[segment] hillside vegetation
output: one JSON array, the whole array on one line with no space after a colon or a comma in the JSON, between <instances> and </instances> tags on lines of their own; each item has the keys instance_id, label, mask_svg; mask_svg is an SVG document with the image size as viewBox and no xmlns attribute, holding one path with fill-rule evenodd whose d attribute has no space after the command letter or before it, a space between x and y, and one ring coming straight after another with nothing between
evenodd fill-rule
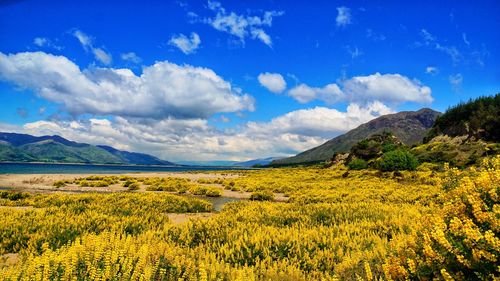
<instances>
[{"instance_id":1,"label":"hillside vegetation","mask_svg":"<svg viewBox=\"0 0 500 281\"><path fill-rule=\"evenodd\" d=\"M450 108L442 115L437 118L432 128L424 140L428 142L438 135L446 135L451 137L462 136L468 136L469 138L480 139L489 142L500 142L500 93L493 96L480 97L470 101L456 105Z\"/></svg>"},{"instance_id":2,"label":"hillside vegetation","mask_svg":"<svg viewBox=\"0 0 500 281\"><path fill-rule=\"evenodd\" d=\"M361 141L375 134L379 134L385 132L389 132L396 136L403 143L410 146L416 144L421 143L429 130L440 113L430 109L422 109L418 111L407 111L381 116L358 127L344 134L334 138L319 146L298 154L292 157L276 160L270 164L275 166L295 164L323 162L332 158L334 154L349 152L352 146Z\"/></svg>"}]
</instances>

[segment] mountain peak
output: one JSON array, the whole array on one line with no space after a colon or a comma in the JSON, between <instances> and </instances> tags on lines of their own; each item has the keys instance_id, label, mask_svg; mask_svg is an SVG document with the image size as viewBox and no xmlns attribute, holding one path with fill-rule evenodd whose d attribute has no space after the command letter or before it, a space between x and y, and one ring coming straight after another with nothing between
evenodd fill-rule
<instances>
[{"instance_id":1,"label":"mountain peak","mask_svg":"<svg viewBox=\"0 0 500 281\"><path fill-rule=\"evenodd\" d=\"M324 161L330 159L334 153L344 152L348 152L352 146L359 141L377 133L390 132L407 145L411 145L422 142L424 137L430 129L436 119L441 113L428 108L423 108L417 111L406 111L380 116L366 123L360 125L356 128L342 135L336 137L319 146L298 154L295 156L273 161L271 164L281 165L318 162Z\"/></svg>"}]
</instances>

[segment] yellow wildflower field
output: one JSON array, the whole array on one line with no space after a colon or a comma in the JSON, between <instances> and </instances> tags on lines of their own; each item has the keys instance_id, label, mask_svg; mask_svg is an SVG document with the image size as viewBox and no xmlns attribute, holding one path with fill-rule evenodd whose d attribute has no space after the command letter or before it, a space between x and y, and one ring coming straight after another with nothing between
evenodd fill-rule
<instances>
[{"instance_id":1,"label":"yellow wildflower field","mask_svg":"<svg viewBox=\"0 0 500 281\"><path fill-rule=\"evenodd\" d=\"M500 227L500 158L485 160L480 167L459 170L446 167L440 172L423 169L414 172L384 173L373 171L348 171L344 168L286 168L231 172L240 176L223 179L201 179L191 183L161 181L157 179L141 180L148 187L142 192L33 194L0 192L0 255L19 253L19 261L13 265L3 265L0 269L2 280L354 280L395 280L414 279L467 280L474 279L491 280L499 277ZM225 204L222 210L203 220L194 218L182 224L170 223L168 213L214 212L212 205L201 196L179 195L178 188L184 185L218 185L235 191L283 194L288 200L272 201L241 200Z\"/></svg>"}]
</instances>

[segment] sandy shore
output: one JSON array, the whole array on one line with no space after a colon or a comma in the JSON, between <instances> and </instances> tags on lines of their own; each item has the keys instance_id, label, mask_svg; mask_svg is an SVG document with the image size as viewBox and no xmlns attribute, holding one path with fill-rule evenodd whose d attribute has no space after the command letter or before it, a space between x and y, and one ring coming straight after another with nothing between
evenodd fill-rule
<instances>
[{"instance_id":1,"label":"sandy shore","mask_svg":"<svg viewBox=\"0 0 500 281\"><path fill-rule=\"evenodd\" d=\"M73 180L79 178L95 175L96 174L0 174L0 189L30 192L44 193L61 192L72 192L76 193L87 192L118 192L128 190L119 184L112 185L108 187L83 187L73 184L58 188L53 187L54 182L62 180ZM191 172L187 173L173 172L147 172L145 173L131 173L121 174L117 176L125 175L138 178L143 177L170 177L185 178L195 182L199 179L225 179L238 177L238 174L200 173L195 173ZM214 184L209 185L221 188L223 197L238 198L249 198L250 194L246 192L237 192L224 189L222 185ZM99 174L99 176L116 176L116 174ZM138 192L145 192L145 188L143 185Z\"/></svg>"},{"instance_id":2,"label":"sandy shore","mask_svg":"<svg viewBox=\"0 0 500 281\"><path fill-rule=\"evenodd\" d=\"M54 182L62 180L73 180L79 178L95 175L97 174L0 174L0 190L9 190L38 193L68 192L69 193L96 192L119 192L128 190L119 184L111 185L107 187L81 187L75 184L70 184L66 186L58 188L53 186ZM186 172L152 172L136 173L114 174L99 174L99 176L129 176L138 178L143 177L172 177L188 179L196 183L198 179L224 179L235 178L239 176L236 172L234 174L223 171L222 173ZM222 197L245 199L249 199L251 194L248 192L227 190L221 184L202 184L220 188L222 192ZM275 194L275 201L279 201L283 202L289 199L282 194ZM141 186L138 192L145 192L145 186Z\"/></svg>"}]
</instances>

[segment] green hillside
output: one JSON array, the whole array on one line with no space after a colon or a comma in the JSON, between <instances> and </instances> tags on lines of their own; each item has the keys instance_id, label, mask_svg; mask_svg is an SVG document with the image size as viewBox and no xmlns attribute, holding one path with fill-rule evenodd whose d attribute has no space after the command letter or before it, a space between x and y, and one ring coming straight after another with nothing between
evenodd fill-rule
<instances>
[{"instance_id":1,"label":"green hillside","mask_svg":"<svg viewBox=\"0 0 500 281\"><path fill-rule=\"evenodd\" d=\"M42 136L38 137L25 134L7 133L0 132L0 161L9 162L36 162L59 163L78 163L101 164L123 164L146 165L176 165L172 163L147 154L137 153L118 150L108 146L98 146L70 141L58 136Z\"/></svg>"}]
</instances>

